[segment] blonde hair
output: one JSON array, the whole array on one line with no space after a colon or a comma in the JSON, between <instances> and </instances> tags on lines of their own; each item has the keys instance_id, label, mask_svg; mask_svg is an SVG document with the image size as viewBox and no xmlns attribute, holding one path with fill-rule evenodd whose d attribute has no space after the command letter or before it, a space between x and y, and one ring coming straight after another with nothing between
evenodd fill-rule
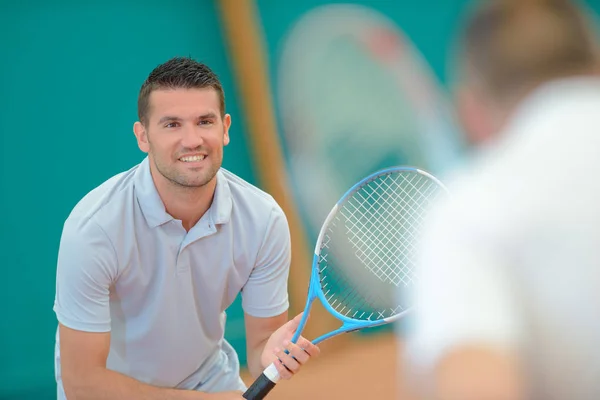
<instances>
[{"instance_id":1,"label":"blonde hair","mask_svg":"<svg viewBox=\"0 0 600 400\"><path fill-rule=\"evenodd\" d=\"M544 82L560 78L597 72L598 54L595 35L584 13L574 4L566 0L488 0L480 3L466 23L461 40L461 63L466 63L466 69L470 75L465 79L476 79L491 99L501 103L511 101Z\"/></svg>"}]
</instances>

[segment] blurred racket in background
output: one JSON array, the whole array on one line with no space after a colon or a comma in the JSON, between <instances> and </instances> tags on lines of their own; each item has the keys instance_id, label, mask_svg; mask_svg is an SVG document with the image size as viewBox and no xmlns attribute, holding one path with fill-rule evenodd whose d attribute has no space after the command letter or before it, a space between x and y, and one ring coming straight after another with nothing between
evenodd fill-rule
<instances>
[{"instance_id":1,"label":"blurred racket in background","mask_svg":"<svg viewBox=\"0 0 600 400\"><path fill-rule=\"evenodd\" d=\"M392 21L380 13L365 6L339 4L314 8L299 19L284 42L277 71L276 100L282 128L282 141L295 196L313 241L330 207L353 183L377 170L396 165L416 165L439 176L459 155L462 145L444 94L428 64Z\"/></svg>"}]
</instances>

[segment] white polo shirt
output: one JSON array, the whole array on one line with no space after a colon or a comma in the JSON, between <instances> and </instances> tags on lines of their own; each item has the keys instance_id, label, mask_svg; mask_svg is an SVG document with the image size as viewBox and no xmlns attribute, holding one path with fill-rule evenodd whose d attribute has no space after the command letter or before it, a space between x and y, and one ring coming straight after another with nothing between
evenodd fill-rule
<instances>
[{"instance_id":1,"label":"white polo shirt","mask_svg":"<svg viewBox=\"0 0 600 400\"><path fill-rule=\"evenodd\" d=\"M600 101L600 79L574 78L550 83L538 89L521 104L501 138L448 184L452 193L451 199L434 212L424 235L416 291L417 311L409 329L407 348L412 371L420 371L425 377L442 357L463 344L476 344L516 350L522 356L525 378L532 392L525 397L533 399L600 399L600 219Z\"/></svg>"},{"instance_id":2,"label":"white polo shirt","mask_svg":"<svg viewBox=\"0 0 600 400\"><path fill-rule=\"evenodd\" d=\"M216 189L212 206L188 233L179 221L167 214L153 182L147 157L141 164L108 180L85 196L75 207L65 223L59 250L54 310L60 323L72 329L93 332L112 332L107 368L152 385L191 389L209 392L243 389L237 356L223 336L226 319L225 310L241 291L243 310L254 317L272 317L288 309L287 281L291 255L289 228L284 213L272 197L224 169L218 171ZM59 399L64 398L61 381L59 342L57 333L55 353Z\"/></svg>"}]
</instances>

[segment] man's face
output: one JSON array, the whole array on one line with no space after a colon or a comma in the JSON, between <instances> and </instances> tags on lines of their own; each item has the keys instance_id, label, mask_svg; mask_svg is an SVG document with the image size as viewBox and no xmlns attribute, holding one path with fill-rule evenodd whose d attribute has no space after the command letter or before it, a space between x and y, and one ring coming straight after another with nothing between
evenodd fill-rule
<instances>
[{"instance_id":1,"label":"man's face","mask_svg":"<svg viewBox=\"0 0 600 400\"><path fill-rule=\"evenodd\" d=\"M147 121L145 126L138 122L134 128L140 149L149 154L150 161L161 175L173 184L183 187L192 188L202 187L212 181L222 164L223 156L223 147L229 143L228 131L232 120L228 114L222 119L218 92L211 88L202 89L175 89L155 90L150 94Z\"/></svg>"}]
</instances>

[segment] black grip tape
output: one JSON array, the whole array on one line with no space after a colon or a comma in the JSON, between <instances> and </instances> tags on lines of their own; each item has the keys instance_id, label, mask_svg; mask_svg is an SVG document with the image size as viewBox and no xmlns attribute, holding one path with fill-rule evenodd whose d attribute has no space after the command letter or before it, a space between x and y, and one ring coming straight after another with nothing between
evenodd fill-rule
<instances>
[{"instance_id":1,"label":"black grip tape","mask_svg":"<svg viewBox=\"0 0 600 400\"><path fill-rule=\"evenodd\" d=\"M260 400L264 398L274 387L275 383L270 380L263 372L259 378L254 381L254 382L247 390L243 395L243 398L250 400Z\"/></svg>"}]
</instances>

